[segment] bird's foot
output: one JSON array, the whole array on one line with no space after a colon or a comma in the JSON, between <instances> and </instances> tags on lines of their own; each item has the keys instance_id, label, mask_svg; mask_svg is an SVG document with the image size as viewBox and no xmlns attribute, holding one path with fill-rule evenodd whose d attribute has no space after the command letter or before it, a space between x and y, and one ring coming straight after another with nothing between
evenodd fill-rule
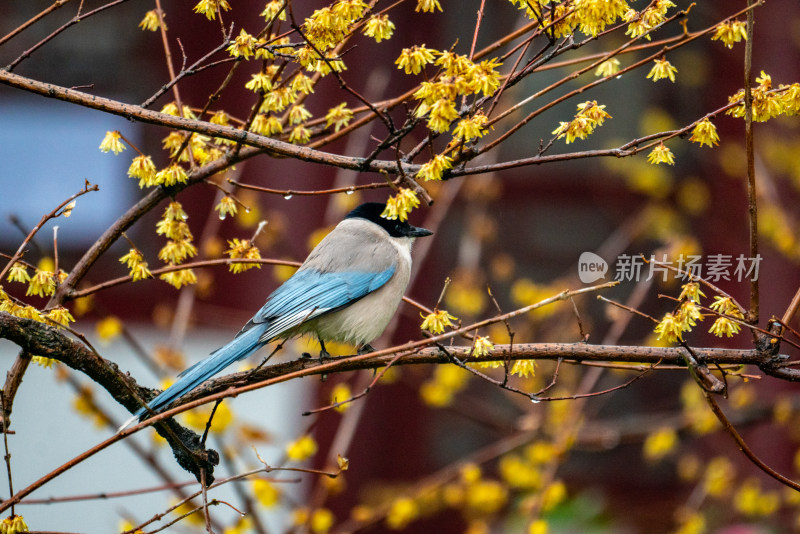
<instances>
[{"instance_id":1,"label":"bird's foot","mask_svg":"<svg viewBox=\"0 0 800 534\"><path fill-rule=\"evenodd\" d=\"M324 360L332 358L329 352L323 348L320 352L319 355L319 359L320 363L324 362Z\"/></svg>"},{"instance_id":2,"label":"bird's foot","mask_svg":"<svg viewBox=\"0 0 800 534\"><path fill-rule=\"evenodd\" d=\"M375 349L369 344L365 344L358 348L357 353L359 355L367 354L368 353L375 352Z\"/></svg>"}]
</instances>

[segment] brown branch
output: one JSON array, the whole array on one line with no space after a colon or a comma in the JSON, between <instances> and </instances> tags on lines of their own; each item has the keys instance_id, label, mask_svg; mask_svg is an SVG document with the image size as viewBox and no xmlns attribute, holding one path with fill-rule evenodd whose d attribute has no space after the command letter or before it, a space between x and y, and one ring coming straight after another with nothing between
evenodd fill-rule
<instances>
[{"instance_id":1,"label":"brown branch","mask_svg":"<svg viewBox=\"0 0 800 534\"><path fill-rule=\"evenodd\" d=\"M782 475L763 462L750 448L738 432L725 415L721 408L713 396L704 390L704 396L711 409L726 430L736 442L738 447L752 463L768 475L783 484L797 491L800 491L800 483L792 480Z\"/></svg>"},{"instance_id":2,"label":"brown branch","mask_svg":"<svg viewBox=\"0 0 800 534\"><path fill-rule=\"evenodd\" d=\"M754 19L753 0L748 0L747 23L747 34L745 46L744 71L745 137L745 144L747 160L747 190L749 229L749 236L750 258L758 258L757 209L754 143L751 80ZM747 319L750 324L757 324L759 317L759 286L758 277L750 279L750 307L747 313Z\"/></svg>"},{"instance_id":3,"label":"brown branch","mask_svg":"<svg viewBox=\"0 0 800 534\"><path fill-rule=\"evenodd\" d=\"M307 162L324 164L357 171L384 172L397 173L401 170L410 174L416 174L421 165L404 164L400 170L396 161L390 160L379 160L367 161L363 158L344 156L312 149L305 146L296 145L232 127L214 124L204 121L184 118L144 109L139 106L124 103L56 85L42 82L0 70L0 83L34 93L124 117L128 119L227 139L251 146L263 149L273 154L295 158Z\"/></svg>"},{"instance_id":4,"label":"brown branch","mask_svg":"<svg viewBox=\"0 0 800 534\"><path fill-rule=\"evenodd\" d=\"M58 35L70 27L96 14L105 10L116 6L128 0L116 0L85 13L81 13L82 1L77 14L67 22L24 52L5 68L9 73L25 59L29 57L34 52L56 37Z\"/></svg>"},{"instance_id":5,"label":"brown branch","mask_svg":"<svg viewBox=\"0 0 800 534\"><path fill-rule=\"evenodd\" d=\"M10 32L0 39L0 46L1 46L11 39L49 14L72 0L56 0L53 4Z\"/></svg>"},{"instance_id":6,"label":"brown branch","mask_svg":"<svg viewBox=\"0 0 800 534\"><path fill-rule=\"evenodd\" d=\"M141 407L141 398L150 398L154 395L149 389L140 387L128 374L121 371L115 363L100 357L83 344L68 337L62 330L28 319L16 317L0 311L0 338L9 340L19 346L24 352L58 360L75 370L84 374L103 388L120 404L130 411L134 411ZM182 427L173 421L165 422L166 429L160 425L155 428L168 442L172 448L177 461L183 468L199 477L199 467L204 467L208 472L212 472L218 456L212 449L204 450L198 446L200 437L193 432ZM68 462L58 468L55 472L17 494L18 498L10 503L6 501L0 507L4 510L11 504L28 494L41 484L76 465L78 462Z\"/></svg>"}]
</instances>

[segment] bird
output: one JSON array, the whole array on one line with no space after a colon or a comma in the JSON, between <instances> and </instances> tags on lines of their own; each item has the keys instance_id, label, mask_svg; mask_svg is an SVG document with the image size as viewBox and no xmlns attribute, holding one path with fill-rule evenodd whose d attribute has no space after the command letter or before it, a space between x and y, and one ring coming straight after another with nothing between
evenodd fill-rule
<instances>
[{"instance_id":1,"label":"bird","mask_svg":"<svg viewBox=\"0 0 800 534\"><path fill-rule=\"evenodd\" d=\"M430 230L413 226L406 221L382 217L386 207L385 203L367 202L353 209L311 252L295 273L268 296L264 305L244 326L231 341L181 373L173 384L147 403L147 408L141 408L121 429L125 428L137 419L142 422L150 413L156 413L232 364L249 356L268 343L301 335L313 335L319 340L321 347L320 358L328 357L324 341L350 342L362 353L373 351L369 343L380 336L396 312L409 282L412 263L411 248L416 238L432 235Z\"/></svg>"}]
</instances>

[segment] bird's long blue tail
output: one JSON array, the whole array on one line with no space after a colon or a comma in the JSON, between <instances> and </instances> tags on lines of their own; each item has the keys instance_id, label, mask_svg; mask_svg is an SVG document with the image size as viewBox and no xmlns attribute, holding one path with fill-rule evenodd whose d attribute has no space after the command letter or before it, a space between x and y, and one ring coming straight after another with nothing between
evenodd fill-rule
<instances>
[{"instance_id":1,"label":"bird's long blue tail","mask_svg":"<svg viewBox=\"0 0 800 534\"><path fill-rule=\"evenodd\" d=\"M263 346L266 342L259 339L263 328L252 328L241 333L230 342L212 353L209 357L195 364L183 371L172 385L150 401L147 406L154 412L158 412L164 407L185 394L189 392L233 363L242 360ZM134 413L134 417L121 428L124 428L137 419L144 420L150 412L143 408Z\"/></svg>"}]
</instances>

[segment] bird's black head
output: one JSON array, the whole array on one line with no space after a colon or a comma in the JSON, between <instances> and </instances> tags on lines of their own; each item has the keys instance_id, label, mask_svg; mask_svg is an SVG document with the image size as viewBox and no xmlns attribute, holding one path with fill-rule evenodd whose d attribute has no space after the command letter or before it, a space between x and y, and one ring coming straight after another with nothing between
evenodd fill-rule
<instances>
[{"instance_id":1,"label":"bird's black head","mask_svg":"<svg viewBox=\"0 0 800 534\"><path fill-rule=\"evenodd\" d=\"M381 217L381 213L385 210L385 204L381 203L372 202L362 204L346 215L345 219L352 218L361 218L374 223L385 229L391 237L421 237L431 235L434 233L426 229L413 226L405 221L395 220L391 220Z\"/></svg>"}]
</instances>

